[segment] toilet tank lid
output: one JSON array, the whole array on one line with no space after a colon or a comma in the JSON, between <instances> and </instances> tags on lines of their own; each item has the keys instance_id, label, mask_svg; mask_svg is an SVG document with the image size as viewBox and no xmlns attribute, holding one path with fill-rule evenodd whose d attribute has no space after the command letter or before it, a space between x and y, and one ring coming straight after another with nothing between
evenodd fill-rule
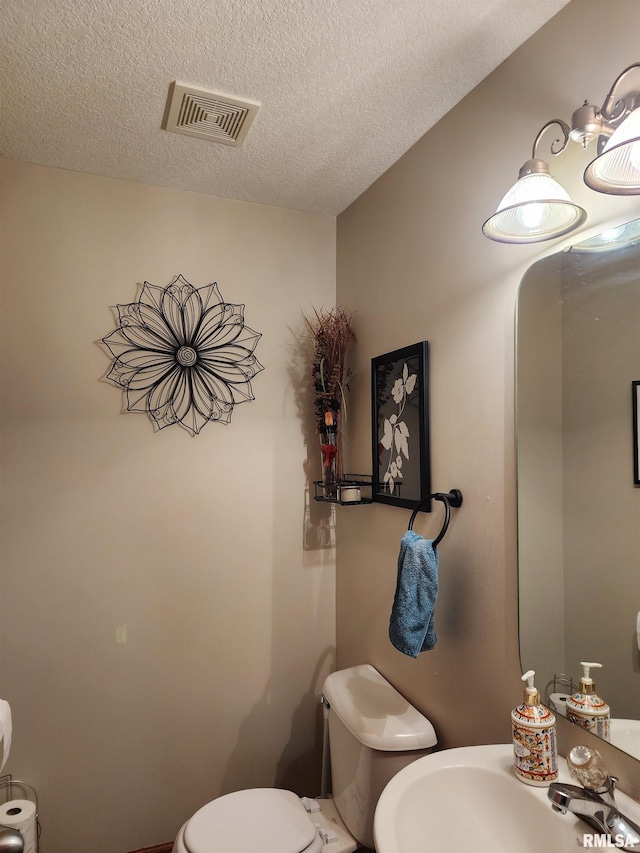
<instances>
[{"instance_id":1,"label":"toilet tank lid","mask_svg":"<svg viewBox=\"0 0 640 853\"><path fill-rule=\"evenodd\" d=\"M332 673L324 682L323 691L333 711L356 739L365 746L382 751L404 751L430 748L437 744L437 738L432 723L413 706L371 665L365 664Z\"/></svg>"}]
</instances>

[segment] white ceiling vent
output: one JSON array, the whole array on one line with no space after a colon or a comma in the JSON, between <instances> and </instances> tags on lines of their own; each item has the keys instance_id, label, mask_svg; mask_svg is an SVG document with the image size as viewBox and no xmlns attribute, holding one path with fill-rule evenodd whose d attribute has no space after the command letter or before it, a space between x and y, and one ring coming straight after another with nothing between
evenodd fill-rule
<instances>
[{"instance_id":1,"label":"white ceiling vent","mask_svg":"<svg viewBox=\"0 0 640 853\"><path fill-rule=\"evenodd\" d=\"M241 145L259 108L259 103L235 98L220 93L199 89L175 82L169 88L168 108L164 128L168 131L207 139L224 144L237 146Z\"/></svg>"}]
</instances>

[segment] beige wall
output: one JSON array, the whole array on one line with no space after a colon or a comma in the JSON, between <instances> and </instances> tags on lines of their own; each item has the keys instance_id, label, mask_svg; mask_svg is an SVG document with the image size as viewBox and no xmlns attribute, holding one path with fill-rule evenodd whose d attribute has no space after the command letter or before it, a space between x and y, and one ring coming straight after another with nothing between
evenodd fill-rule
<instances>
[{"instance_id":1,"label":"beige wall","mask_svg":"<svg viewBox=\"0 0 640 853\"><path fill-rule=\"evenodd\" d=\"M334 661L334 548L322 536L330 521L322 507L304 501L309 468L315 472L317 454L304 360L297 340L304 330L302 311L333 303L335 296L335 219L5 161L2 168L2 640L2 696L12 703L15 731L8 771L30 782L39 793L42 828L41 853L117 853L173 839L182 821L213 796L238 788L278 783L312 794L319 788L319 722L315 696ZM155 433L145 414L121 414L122 392L101 380L110 362L96 342L115 328L110 306L133 301L143 280L165 287L178 272L197 287L217 280L226 301L246 303L246 323L263 334L256 353L266 369L252 382L256 401L237 406L230 425L208 424L197 438L174 426Z\"/></svg>"},{"instance_id":2,"label":"beige wall","mask_svg":"<svg viewBox=\"0 0 640 853\"><path fill-rule=\"evenodd\" d=\"M506 246L485 240L480 229L529 156L537 131L552 117L566 118L587 97L600 104L619 71L636 60L640 6L636 0L581 0L570 4L467 97L338 218L338 300L356 310L357 358L350 436L354 470L370 470L369 358L426 338L431 344L431 438L434 490L461 489L465 499L440 547L441 581L436 623L439 639L436 648L415 661L397 652L387 639L399 541L407 525L409 512L380 504L341 512L338 518L337 637L339 667L369 661L433 719L442 747L510 740L509 710L521 697L517 620L516 486L513 407L514 309L518 285L527 266L554 246ZM553 161L553 174L588 211L590 227L615 217L630 219L638 215L638 200L600 196L581 185L581 167L590 157L573 144L571 151ZM638 784L637 764L610 747L607 758L629 788ZM414 529L428 536L440 530L442 509L437 505L432 516L417 521ZM560 721L561 746L572 738ZM596 38L604 30L615 35L610 40ZM597 53L585 48L597 42Z\"/></svg>"}]
</instances>

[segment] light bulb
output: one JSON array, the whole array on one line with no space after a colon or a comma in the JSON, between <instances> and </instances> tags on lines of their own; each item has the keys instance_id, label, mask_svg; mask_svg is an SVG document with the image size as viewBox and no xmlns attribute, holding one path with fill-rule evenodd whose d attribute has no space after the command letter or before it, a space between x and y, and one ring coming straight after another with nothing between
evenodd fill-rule
<instances>
[{"instance_id":1,"label":"light bulb","mask_svg":"<svg viewBox=\"0 0 640 853\"><path fill-rule=\"evenodd\" d=\"M530 203L523 206L518 212L518 217L524 227L531 230L536 229L540 226L544 215L544 205L540 203Z\"/></svg>"}]
</instances>

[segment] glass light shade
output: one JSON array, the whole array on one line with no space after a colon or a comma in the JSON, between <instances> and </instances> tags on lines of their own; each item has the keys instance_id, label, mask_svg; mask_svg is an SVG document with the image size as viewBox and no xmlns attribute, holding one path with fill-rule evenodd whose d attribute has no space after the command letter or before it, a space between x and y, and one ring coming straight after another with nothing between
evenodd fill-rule
<instances>
[{"instance_id":1,"label":"glass light shade","mask_svg":"<svg viewBox=\"0 0 640 853\"><path fill-rule=\"evenodd\" d=\"M616 130L608 140L601 155L589 164L584 174L585 183L591 188L600 192L621 195L629 195L640 194L640 108L636 108Z\"/></svg>"},{"instance_id":2,"label":"glass light shade","mask_svg":"<svg viewBox=\"0 0 640 853\"><path fill-rule=\"evenodd\" d=\"M595 252L603 252L620 248L635 243L640 243L640 218L603 232L593 237L574 245L571 250L576 253Z\"/></svg>"},{"instance_id":3,"label":"glass light shade","mask_svg":"<svg viewBox=\"0 0 640 853\"><path fill-rule=\"evenodd\" d=\"M580 225L586 218L586 211L572 202L567 192L547 173L531 173L520 177L516 183L506 194L498 206L497 212L483 224L483 233L489 238L500 242L513 243L533 243L555 238L564 235Z\"/></svg>"}]
</instances>

